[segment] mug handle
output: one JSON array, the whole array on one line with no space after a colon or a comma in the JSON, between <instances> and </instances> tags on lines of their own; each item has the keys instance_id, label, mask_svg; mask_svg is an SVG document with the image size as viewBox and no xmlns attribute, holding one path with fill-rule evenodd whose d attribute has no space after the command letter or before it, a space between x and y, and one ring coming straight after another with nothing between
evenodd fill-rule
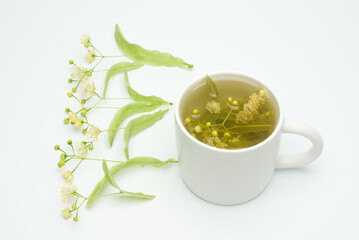
<instances>
[{"instance_id":1,"label":"mug handle","mask_svg":"<svg viewBox=\"0 0 359 240\"><path fill-rule=\"evenodd\" d=\"M305 123L293 120L285 119L283 124L282 131L284 133L297 134L305 137L309 139L312 143L312 147L308 150L304 152L296 154L286 155L279 155L276 162L276 169L285 168L290 168L299 167L307 164L315 160L321 154L323 147L323 141L321 136L317 130Z\"/></svg>"}]
</instances>

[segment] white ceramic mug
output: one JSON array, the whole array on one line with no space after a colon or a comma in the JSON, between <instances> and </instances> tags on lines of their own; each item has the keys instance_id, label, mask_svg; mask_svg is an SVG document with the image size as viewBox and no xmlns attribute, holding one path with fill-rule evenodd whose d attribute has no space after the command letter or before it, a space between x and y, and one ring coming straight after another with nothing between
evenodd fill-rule
<instances>
[{"instance_id":1,"label":"white ceramic mug","mask_svg":"<svg viewBox=\"0 0 359 240\"><path fill-rule=\"evenodd\" d=\"M262 142L249 148L231 150L225 149L221 149L209 146L194 138L185 128L182 123L185 116L181 116L181 104L193 87L198 86L205 78L205 76L197 79L189 84L181 93L175 105L175 126L177 147L181 173L184 181L191 191L201 198L211 203L223 205L234 205L243 203L252 199L261 193L269 183L272 177L274 170L280 168L290 168L303 166L315 160L321 153L323 146L323 142L319 133L312 127L304 123L292 120L283 119L283 114L280 102L274 93L264 84L254 79L237 73L223 72L224 73L209 74L214 81L225 80L230 80L243 81L257 85L261 85L265 87L266 91L270 93L277 105L279 110L277 125L275 129L269 137ZM312 143L312 147L308 150L302 153L284 156L279 154L279 149L282 133L291 133L300 135L309 139Z\"/></svg>"}]
</instances>

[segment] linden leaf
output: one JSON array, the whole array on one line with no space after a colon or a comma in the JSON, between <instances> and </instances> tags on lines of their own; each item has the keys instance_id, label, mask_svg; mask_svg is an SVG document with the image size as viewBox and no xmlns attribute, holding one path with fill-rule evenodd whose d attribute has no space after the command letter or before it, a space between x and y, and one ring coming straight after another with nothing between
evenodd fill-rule
<instances>
[{"instance_id":1,"label":"linden leaf","mask_svg":"<svg viewBox=\"0 0 359 240\"><path fill-rule=\"evenodd\" d=\"M166 161L161 161L158 159L150 157L146 157L142 156L140 157L135 157L126 162L118 164L115 165L108 170L107 169L108 174L105 173L106 176L101 180L98 182L88 199L87 203L87 207L90 207L93 203L95 199L99 197L99 194L102 190L108 181L108 179L112 179L113 181L113 176L117 173L122 169L128 167L136 166L140 165L141 166L150 165L158 168L168 164L169 163L178 163L178 161L174 159L170 159ZM146 195L140 192L136 193L120 190L121 193L129 195L136 197L148 199L152 199L156 196L150 195ZM108 166L106 165L105 169ZM104 163L103 166L104 168Z\"/></svg>"},{"instance_id":2,"label":"linden leaf","mask_svg":"<svg viewBox=\"0 0 359 240\"><path fill-rule=\"evenodd\" d=\"M144 103L137 102L139 103L131 103L126 105L122 107L118 110L113 118L109 127L108 136L110 146L112 146L114 139L121 124L125 119L137 113L149 112L155 110L158 106L159 108L160 104L149 104L151 105Z\"/></svg>"},{"instance_id":3,"label":"linden leaf","mask_svg":"<svg viewBox=\"0 0 359 240\"><path fill-rule=\"evenodd\" d=\"M105 97L107 88L110 78L117 74L130 71L135 70L143 66L143 64L136 62L130 63L132 62L122 62L115 64L110 67L107 72L106 75L104 84L103 97Z\"/></svg>"},{"instance_id":4,"label":"linden leaf","mask_svg":"<svg viewBox=\"0 0 359 240\"><path fill-rule=\"evenodd\" d=\"M206 76L206 84L209 90L209 95L212 97L216 97L218 96L218 92L217 87L213 80L207 75Z\"/></svg>"},{"instance_id":5,"label":"linden leaf","mask_svg":"<svg viewBox=\"0 0 359 240\"><path fill-rule=\"evenodd\" d=\"M124 37L121 32L117 24L116 23L115 30L115 39L118 46L123 53L128 57L134 60L148 65L155 66L177 67L184 68L193 68L193 65L188 64L182 59L174 56L168 53L163 53L156 50L147 50L136 44L129 43Z\"/></svg>"},{"instance_id":6,"label":"linden leaf","mask_svg":"<svg viewBox=\"0 0 359 240\"><path fill-rule=\"evenodd\" d=\"M125 148L124 150L126 158L129 159L128 146L131 137L135 136L136 135L140 132L150 127L163 118L164 114L168 111L168 109L166 110L160 110L152 114L148 114L140 116L130 121L125 128L124 132L124 136Z\"/></svg>"},{"instance_id":7,"label":"linden leaf","mask_svg":"<svg viewBox=\"0 0 359 240\"><path fill-rule=\"evenodd\" d=\"M167 105L172 105L172 103L167 102L161 98L156 96L146 96L142 95L137 92L130 86L128 78L128 74L126 71L124 74L124 79L126 83L128 91L129 94L132 99L137 102L143 102L152 104Z\"/></svg>"}]
</instances>

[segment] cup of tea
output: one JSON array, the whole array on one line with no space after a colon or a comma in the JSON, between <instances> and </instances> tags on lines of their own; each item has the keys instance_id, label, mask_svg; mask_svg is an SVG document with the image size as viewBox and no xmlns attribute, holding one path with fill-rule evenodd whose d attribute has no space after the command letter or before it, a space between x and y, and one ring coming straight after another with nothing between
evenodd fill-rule
<instances>
[{"instance_id":1,"label":"cup of tea","mask_svg":"<svg viewBox=\"0 0 359 240\"><path fill-rule=\"evenodd\" d=\"M301 167L315 160L321 154L323 143L321 136L314 128L300 121L285 119L280 101L273 91L262 82L235 72L220 72L199 77L193 81L181 92L175 105L175 132L179 163L182 178L190 190L199 197L211 203L222 205L237 205L248 201L259 195L270 182L275 169ZM283 133L296 134L308 138L312 144L311 148L305 152L289 155L283 155L279 153L281 137Z\"/></svg>"}]
</instances>

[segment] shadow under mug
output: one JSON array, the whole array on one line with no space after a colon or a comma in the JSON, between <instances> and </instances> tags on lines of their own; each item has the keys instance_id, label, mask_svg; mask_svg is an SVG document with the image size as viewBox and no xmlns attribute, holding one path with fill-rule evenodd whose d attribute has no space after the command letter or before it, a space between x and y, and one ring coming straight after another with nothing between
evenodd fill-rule
<instances>
[{"instance_id":1,"label":"shadow under mug","mask_svg":"<svg viewBox=\"0 0 359 240\"><path fill-rule=\"evenodd\" d=\"M308 125L298 121L283 119L283 114L280 102L274 93L264 84L254 79L237 73L227 72L209 74L214 81L223 80L240 81L254 84L264 86L265 90L272 96L278 107L278 118L276 128L268 138L254 146L242 149L222 149L209 146L194 138L184 127L182 121L185 117L181 115L181 107L184 99L190 94L191 90L205 80L205 76L199 78L189 84L181 93L175 105L175 126L176 140L180 169L182 177L185 183L192 192L201 198L211 203L223 205L234 205L246 202L254 198L264 190L271 180L274 170L280 168L290 168L303 166L315 160L321 153L323 146L323 142L321 136L315 129ZM312 142L312 147L308 150L301 153L290 155L279 155L279 149L282 133L288 133L297 134L306 137Z\"/></svg>"}]
</instances>

